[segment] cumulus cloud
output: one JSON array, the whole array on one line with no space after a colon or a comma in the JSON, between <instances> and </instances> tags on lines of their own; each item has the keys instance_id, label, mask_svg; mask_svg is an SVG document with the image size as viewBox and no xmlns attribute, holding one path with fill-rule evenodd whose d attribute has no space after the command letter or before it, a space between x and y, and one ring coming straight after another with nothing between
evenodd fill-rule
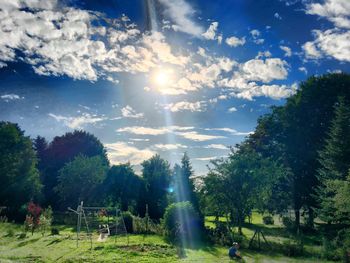
<instances>
[{"instance_id":1,"label":"cumulus cloud","mask_svg":"<svg viewBox=\"0 0 350 263\"><path fill-rule=\"evenodd\" d=\"M230 113L238 111L237 110L237 108L236 107L232 107L228 109L229 114Z\"/></svg>"},{"instance_id":2,"label":"cumulus cloud","mask_svg":"<svg viewBox=\"0 0 350 263\"><path fill-rule=\"evenodd\" d=\"M235 72L231 78L225 78L220 81L219 85L229 88L233 91L229 95L239 98L251 100L255 97L262 96L270 97L276 99L285 98L295 93L295 86L279 85L269 85L267 84L274 80L282 80L287 78L288 74L288 66L287 62L278 58L266 58L265 60L261 59L252 59L240 65L239 70ZM265 83L263 85L256 83L259 82Z\"/></svg>"},{"instance_id":3,"label":"cumulus cloud","mask_svg":"<svg viewBox=\"0 0 350 263\"><path fill-rule=\"evenodd\" d=\"M203 28L195 22L192 18L196 12L194 8L190 4L184 0L158 0L164 7L164 14L168 17L175 23L172 27L174 30L179 31L198 37L204 32Z\"/></svg>"},{"instance_id":4,"label":"cumulus cloud","mask_svg":"<svg viewBox=\"0 0 350 263\"><path fill-rule=\"evenodd\" d=\"M279 20L282 20L282 18L278 12L277 11L274 15L275 18Z\"/></svg>"},{"instance_id":5,"label":"cumulus cloud","mask_svg":"<svg viewBox=\"0 0 350 263\"><path fill-rule=\"evenodd\" d=\"M176 134L183 137L183 138L194 141L206 141L210 140L226 138L227 137L217 135L213 135L201 134L196 131L189 131L185 132L177 132Z\"/></svg>"},{"instance_id":6,"label":"cumulus cloud","mask_svg":"<svg viewBox=\"0 0 350 263\"><path fill-rule=\"evenodd\" d=\"M226 127L222 128L207 128L204 130L211 131L220 131L228 133L232 135L239 136L243 136L248 135L252 133L251 131L249 132L240 132L234 129Z\"/></svg>"},{"instance_id":7,"label":"cumulus cloud","mask_svg":"<svg viewBox=\"0 0 350 263\"><path fill-rule=\"evenodd\" d=\"M325 18L334 23L336 27L345 28L350 29L350 2L347 0L324 0L324 3L316 3L312 2L306 4L306 13L312 15L317 15Z\"/></svg>"},{"instance_id":8,"label":"cumulus cloud","mask_svg":"<svg viewBox=\"0 0 350 263\"><path fill-rule=\"evenodd\" d=\"M350 31L343 32L337 29L330 29L325 31L317 30L313 31L315 39L314 41L306 42L302 47L305 53L307 58L314 59L318 59L324 57L324 56L331 57L340 61L350 62Z\"/></svg>"},{"instance_id":9,"label":"cumulus cloud","mask_svg":"<svg viewBox=\"0 0 350 263\"><path fill-rule=\"evenodd\" d=\"M284 56L287 57L291 57L292 55L292 51L290 47L284 46L280 46L280 49L284 51L285 52Z\"/></svg>"},{"instance_id":10,"label":"cumulus cloud","mask_svg":"<svg viewBox=\"0 0 350 263\"><path fill-rule=\"evenodd\" d=\"M150 158L157 153L147 148L143 149L141 149L131 146L124 142L114 142L116 143L112 143L104 144L107 150L108 159L110 160L111 164L117 164L129 162L135 165L140 164L145 160Z\"/></svg>"},{"instance_id":11,"label":"cumulus cloud","mask_svg":"<svg viewBox=\"0 0 350 263\"><path fill-rule=\"evenodd\" d=\"M203 101L192 102L184 101L180 101L182 102L172 103L164 105L164 108L171 111L172 112L187 111L196 112L200 112L205 110L205 102Z\"/></svg>"},{"instance_id":12,"label":"cumulus cloud","mask_svg":"<svg viewBox=\"0 0 350 263\"><path fill-rule=\"evenodd\" d=\"M212 22L206 32L205 32L201 35L206 39L210 40L214 40L217 39L216 33L218 26L218 22Z\"/></svg>"},{"instance_id":13,"label":"cumulus cloud","mask_svg":"<svg viewBox=\"0 0 350 263\"><path fill-rule=\"evenodd\" d=\"M246 41L244 37L240 38L238 38L234 36L230 37L225 39L227 40L225 40L226 44L232 47L236 47L242 45L244 45Z\"/></svg>"},{"instance_id":14,"label":"cumulus cloud","mask_svg":"<svg viewBox=\"0 0 350 263\"><path fill-rule=\"evenodd\" d=\"M129 105L125 106L125 107L121 109L122 115L123 117L128 118L143 118L144 116L144 114L142 113L138 113L130 106Z\"/></svg>"},{"instance_id":15,"label":"cumulus cloud","mask_svg":"<svg viewBox=\"0 0 350 263\"><path fill-rule=\"evenodd\" d=\"M307 69L304 67L299 67L298 70L306 74L308 73Z\"/></svg>"},{"instance_id":16,"label":"cumulus cloud","mask_svg":"<svg viewBox=\"0 0 350 263\"><path fill-rule=\"evenodd\" d=\"M350 60L350 2L347 0L326 0L321 3L306 3L305 13L312 15L316 15L325 18L334 24L334 28L330 29L322 30L317 29L312 31L314 39L315 40L306 42L302 47L304 51L306 58L311 59L319 59L325 57L333 58L340 61L349 62Z\"/></svg>"},{"instance_id":17,"label":"cumulus cloud","mask_svg":"<svg viewBox=\"0 0 350 263\"><path fill-rule=\"evenodd\" d=\"M101 117L87 113L84 113L80 116L75 117L58 115L51 113L47 115L55 119L56 121L61 122L66 126L72 129L81 129L87 125L88 124L95 124L105 120L107 119L105 117Z\"/></svg>"}]
</instances>

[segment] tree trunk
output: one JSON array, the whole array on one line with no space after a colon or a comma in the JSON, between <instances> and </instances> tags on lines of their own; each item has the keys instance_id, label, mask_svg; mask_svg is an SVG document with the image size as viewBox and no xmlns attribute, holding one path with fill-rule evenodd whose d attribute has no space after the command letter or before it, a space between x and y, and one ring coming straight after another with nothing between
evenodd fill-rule
<instances>
[{"instance_id":1,"label":"tree trunk","mask_svg":"<svg viewBox=\"0 0 350 263\"><path fill-rule=\"evenodd\" d=\"M295 224L297 233L299 233L300 225L300 209L295 209Z\"/></svg>"},{"instance_id":2,"label":"tree trunk","mask_svg":"<svg viewBox=\"0 0 350 263\"><path fill-rule=\"evenodd\" d=\"M314 227L314 212L313 208L309 207L308 208L308 219L307 224L309 228L313 229Z\"/></svg>"}]
</instances>

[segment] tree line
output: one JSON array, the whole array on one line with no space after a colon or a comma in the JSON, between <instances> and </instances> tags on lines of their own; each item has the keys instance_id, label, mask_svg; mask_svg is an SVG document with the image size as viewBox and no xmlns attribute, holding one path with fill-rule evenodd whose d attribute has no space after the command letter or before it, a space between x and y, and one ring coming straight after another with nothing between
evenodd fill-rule
<instances>
[{"instance_id":1,"label":"tree line","mask_svg":"<svg viewBox=\"0 0 350 263\"><path fill-rule=\"evenodd\" d=\"M349 230L350 226L350 116L350 75L342 73L311 77L300 84L296 94L288 98L283 106L272 107L270 113L264 115L259 118L254 132L241 143L233 147L228 157L215 160L210 163L208 174L195 183L193 179L193 171L188 155L184 154L181 163L171 168L168 162L157 155L143 162L141 176L136 175L130 164L110 165L103 144L93 135L83 131L69 132L48 142L42 137L38 137L33 140L26 136L16 123L0 122L0 199L3 205L19 211L21 206L30 200L37 200L46 206L51 205L54 210L65 209L83 200L88 204L120 205L123 210L129 210L143 217L147 204L150 217L158 221L162 217L167 206L173 202L189 201L200 215L224 216L232 226L237 226L241 234L244 222L250 216L253 209L274 214L294 211L293 222L296 231L315 228L315 218L321 219L325 233L333 233L333 237Z\"/></svg>"},{"instance_id":2,"label":"tree line","mask_svg":"<svg viewBox=\"0 0 350 263\"><path fill-rule=\"evenodd\" d=\"M142 161L142 175L138 176L130 163L110 165L104 146L95 136L84 131L77 131L69 132L61 136L56 136L50 143L43 137L38 136L33 140L26 136L17 124L6 122L0 122L0 164L1 170L0 178L2 185L0 195L1 205L7 207L9 215L15 218L23 216L24 208L29 201L34 201L46 207L50 206L55 210L65 211L69 207L73 207L84 201L85 205L96 206L118 206L124 211L132 211L135 215L145 216L147 205L149 217L158 221L163 215L166 208L170 202L190 201L198 211L199 207L194 190L194 184L192 180L193 171L188 154L184 154L180 164L176 164L174 169L170 169L170 164L159 156L155 155L148 160ZM176 195L180 192L184 194Z\"/></svg>"}]
</instances>

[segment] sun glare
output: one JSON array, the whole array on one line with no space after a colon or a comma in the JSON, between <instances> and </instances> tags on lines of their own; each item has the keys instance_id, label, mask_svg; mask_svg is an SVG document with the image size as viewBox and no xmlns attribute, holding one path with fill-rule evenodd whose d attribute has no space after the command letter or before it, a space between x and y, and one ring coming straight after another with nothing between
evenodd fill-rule
<instances>
[{"instance_id":1,"label":"sun glare","mask_svg":"<svg viewBox=\"0 0 350 263\"><path fill-rule=\"evenodd\" d=\"M174 78L173 70L169 69L158 69L158 70L154 72L151 76L151 80L152 84L156 87L155 88L162 90L160 89L166 89L170 87L172 82L173 76Z\"/></svg>"}]
</instances>

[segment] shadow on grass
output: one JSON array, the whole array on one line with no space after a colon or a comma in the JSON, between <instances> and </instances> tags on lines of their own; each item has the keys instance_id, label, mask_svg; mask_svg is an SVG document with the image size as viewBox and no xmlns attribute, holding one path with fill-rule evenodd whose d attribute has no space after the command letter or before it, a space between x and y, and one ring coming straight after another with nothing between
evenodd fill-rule
<instances>
[{"instance_id":1,"label":"shadow on grass","mask_svg":"<svg viewBox=\"0 0 350 263\"><path fill-rule=\"evenodd\" d=\"M20 247L25 246L29 244L37 242L40 238L35 238L31 239L28 240L24 241L23 241L19 243L18 243L17 247Z\"/></svg>"}]
</instances>

